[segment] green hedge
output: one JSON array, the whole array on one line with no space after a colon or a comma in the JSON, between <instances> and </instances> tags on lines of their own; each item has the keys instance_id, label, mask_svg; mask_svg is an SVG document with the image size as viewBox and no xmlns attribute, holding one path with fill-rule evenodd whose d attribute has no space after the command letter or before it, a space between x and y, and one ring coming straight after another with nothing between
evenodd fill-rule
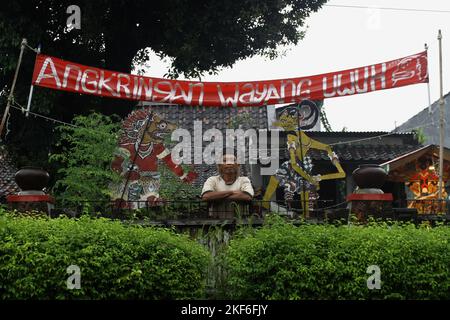
<instances>
[{"instance_id":1,"label":"green hedge","mask_svg":"<svg viewBox=\"0 0 450 320\"><path fill-rule=\"evenodd\" d=\"M16 217L2 212L0 216L0 299L188 299L204 297L206 274L207 267L210 262L210 256L206 249L188 238L166 229L125 226L119 222L83 217L77 220L65 218L52 219L42 218ZM81 273L81 289L67 289L66 282L69 276L66 268L71 265L79 266Z\"/></svg>"},{"instance_id":2,"label":"green hedge","mask_svg":"<svg viewBox=\"0 0 450 320\"><path fill-rule=\"evenodd\" d=\"M228 274L225 291L227 298L236 299L450 299L450 229L447 225L433 228L425 227L417 227L411 224L387 223L374 223L366 226L302 225L297 227L276 219L256 232L232 240L224 258L224 263ZM367 281L371 274L367 273L369 265L377 265L381 272L381 289L368 290Z\"/></svg>"},{"instance_id":3,"label":"green hedge","mask_svg":"<svg viewBox=\"0 0 450 320\"><path fill-rule=\"evenodd\" d=\"M450 229L447 225L432 228L396 223L374 223L367 226L302 225L295 226L273 217L267 225L259 229L243 229L232 237L230 244L215 262L223 281L219 281L224 298L237 299L450 299ZM205 248L184 236L162 228L126 226L119 222L85 217L78 219L60 218L56 219L19 217L4 213L0 208L0 299L186 299L205 298L205 284L208 266L212 258ZM81 268L81 289L67 289L66 281L69 276L65 271L72 264ZM368 290L367 285L369 265L378 265L381 271L381 289Z\"/></svg>"}]
</instances>

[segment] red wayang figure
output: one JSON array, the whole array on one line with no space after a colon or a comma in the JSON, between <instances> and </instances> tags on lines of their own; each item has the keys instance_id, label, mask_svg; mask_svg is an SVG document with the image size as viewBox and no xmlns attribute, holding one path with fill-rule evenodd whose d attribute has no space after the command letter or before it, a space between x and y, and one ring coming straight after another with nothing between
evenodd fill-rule
<instances>
[{"instance_id":1,"label":"red wayang figure","mask_svg":"<svg viewBox=\"0 0 450 320\"><path fill-rule=\"evenodd\" d=\"M123 132L119 141L119 147L115 153L115 157L112 163L112 169L120 174L122 178L122 182L113 189L113 198L120 207L128 207L133 208L146 206L148 204L155 204L159 201L160 177L158 170L158 160L163 161L168 168L184 182L190 183L196 179L198 174L192 171L185 173L180 165L175 164L172 159L170 150L165 147L164 142L164 136L172 132L176 127L175 125L166 121L149 109L142 109L131 112L122 124Z\"/></svg>"}]
</instances>

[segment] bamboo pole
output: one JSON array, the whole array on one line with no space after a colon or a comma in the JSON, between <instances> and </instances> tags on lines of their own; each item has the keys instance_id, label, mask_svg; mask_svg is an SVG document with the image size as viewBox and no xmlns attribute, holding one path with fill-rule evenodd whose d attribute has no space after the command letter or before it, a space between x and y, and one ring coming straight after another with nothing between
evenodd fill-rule
<instances>
[{"instance_id":1,"label":"bamboo pole","mask_svg":"<svg viewBox=\"0 0 450 320\"><path fill-rule=\"evenodd\" d=\"M444 137L444 109L443 88L442 65L442 36L440 28L438 32L439 52L439 66L440 88L440 97L439 101L440 111L440 137L439 160L439 200L442 201L443 175L443 159Z\"/></svg>"},{"instance_id":2,"label":"bamboo pole","mask_svg":"<svg viewBox=\"0 0 450 320\"><path fill-rule=\"evenodd\" d=\"M430 83L431 82L427 81L427 85L428 101L428 110L430 115L432 113L431 106L432 105L431 100L430 87ZM428 46L426 42L425 45L425 49L427 53L427 57L428 55Z\"/></svg>"},{"instance_id":3,"label":"bamboo pole","mask_svg":"<svg viewBox=\"0 0 450 320\"><path fill-rule=\"evenodd\" d=\"M27 40L23 37L21 44L21 48L18 61L15 72L10 92L8 98L7 103L0 126L0 141L6 121L13 98L14 91L22 59L24 50L27 44Z\"/></svg>"},{"instance_id":4,"label":"bamboo pole","mask_svg":"<svg viewBox=\"0 0 450 320\"><path fill-rule=\"evenodd\" d=\"M26 111L26 117L30 116L29 115L30 107L31 107L31 103L33 92L34 87L35 86L31 85L28 99ZM39 45L36 51L37 54L40 54L41 50L41 46Z\"/></svg>"}]
</instances>

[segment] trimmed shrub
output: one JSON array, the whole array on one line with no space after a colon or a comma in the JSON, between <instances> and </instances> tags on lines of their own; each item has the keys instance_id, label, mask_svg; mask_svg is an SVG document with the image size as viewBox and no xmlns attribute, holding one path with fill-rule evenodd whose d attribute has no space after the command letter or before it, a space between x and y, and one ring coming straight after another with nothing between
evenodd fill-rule
<instances>
[{"instance_id":1,"label":"trimmed shrub","mask_svg":"<svg viewBox=\"0 0 450 320\"><path fill-rule=\"evenodd\" d=\"M238 299L450 299L450 228L446 226L431 228L424 226L419 227L408 223L371 223L365 226L306 225L295 226L275 218L270 223L253 233L244 235L231 241L223 260L228 274L225 291L228 298ZM368 267L374 265L380 267L381 289L368 289L368 278L373 275L373 270L368 274Z\"/></svg>"},{"instance_id":2,"label":"trimmed shrub","mask_svg":"<svg viewBox=\"0 0 450 320\"><path fill-rule=\"evenodd\" d=\"M14 217L10 214L0 213L0 299L191 299L204 297L207 268L210 262L210 255L205 248L184 236L162 228L145 228L125 225L105 219L96 219L85 217L77 219L60 218L56 219L21 217ZM72 275L66 272L70 265L79 266L81 274L81 289L68 289L66 280Z\"/></svg>"}]
</instances>

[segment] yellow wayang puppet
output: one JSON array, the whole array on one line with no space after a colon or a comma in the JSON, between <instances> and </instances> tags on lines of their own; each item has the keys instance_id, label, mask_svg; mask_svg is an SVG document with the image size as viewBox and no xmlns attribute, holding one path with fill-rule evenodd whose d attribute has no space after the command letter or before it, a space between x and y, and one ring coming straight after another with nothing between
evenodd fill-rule
<instances>
[{"instance_id":1,"label":"yellow wayang puppet","mask_svg":"<svg viewBox=\"0 0 450 320\"><path fill-rule=\"evenodd\" d=\"M338 158L329 145L320 142L308 137L302 129L302 121L311 117L314 113L317 115L318 111L315 104L311 102L305 105L310 111L306 118L302 112L302 103L298 106L288 106L281 114L278 121L274 122L274 125L278 126L291 133L287 134L287 147L289 155L289 160L284 162L273 177L272 175L263 198L264 207L270 209L270 201L278 186L283 187L285 200L288 206L293 200L295 194L299 194L302 206L302 210L304 217L308 217L310 209L312 209L312 201L318 199L319 182L323 180L345 178L345 173L340 164ZM332 163L337 169L338 172L322 175L312 175L312 161L308 154L310 149L316 149L326 151ZM316 115L314 120L317 121ZM310 124L307 128L312 127Z\"/></svg>"}]
</instances>

